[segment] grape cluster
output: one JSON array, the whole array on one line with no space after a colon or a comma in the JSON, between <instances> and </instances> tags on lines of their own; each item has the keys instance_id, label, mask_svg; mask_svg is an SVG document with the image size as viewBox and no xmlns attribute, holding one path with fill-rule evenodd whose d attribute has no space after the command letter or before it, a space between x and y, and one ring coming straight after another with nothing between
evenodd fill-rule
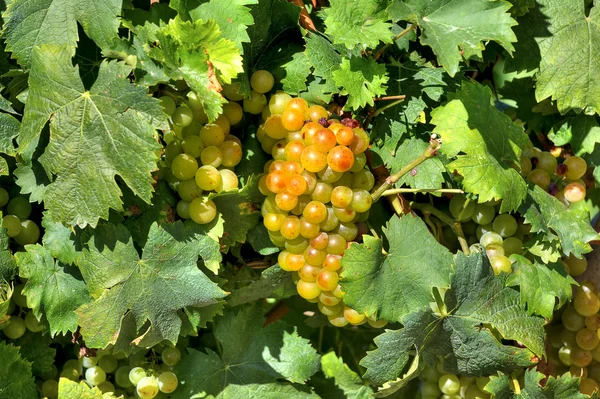
<instances>
[{"instance_id":1,"label":"grape cluster","mask_svg":"<svg viewBox=\"0 0 600 399\"><path fill-rule=\"evenodd\" d=\"M7 206L2 219L2 228L6 229L7 235L12 238L19 245L23 246L29 244L33 244L37 242L40 236L40 227L33 221L28 219L32 212L32 207L26 196L17 196L10 198L9 194L4 188L0 188L0 208Z\"/></svg>"},{"instance_id":2,"label":"grape cluster","mask_svg":"<svg viewBox=\"0 0 600 399\"><path fill-rule=\"evenodd\" d=\"M572 302L563 309L560 318L561 324L556 324L546 327L550 346L553 349L549 351L549 362L553 364L552 375L559 375L569 370L573 376L581 377L580 391L591 396L594 391L599 389L600 371L600 303L597 288L593 282L582 282L575 292Z\"/></svg>"},{"instance_id":3,"label":"grape cluster","mask_svg":"<svg viewBox=\"0 0 600 399\"><path fill-rule=\"evenodd\" d=\"M489 377L476 377L461 376L445 373L441 368L440 363L435 367L428 367L423 370L419 376L422 382L421 389L422 399L488 399L492 396L484 389L490 380ZM523 373L520 373L520 379L522 384Z\"/></svg>"},{"instance_id":4,"label":"grape cluster","mask_svg":"<svg viewBox=\"0 0 600 399\"><path fill-rule=\"evenodd\" d=\"M27 307L26 297L22 293L25 284L19 284L14 287L7 312L9 318L7 322L1 330L5 337L12 340L15 340L20 338L28 331L35 333L43 331L43 325L41 321L37 319L32 310ZM11 290L11 289L7 283L2 283L0 287L0 292L6 293Z\"/></svg>"},{"instance_id":5,"label":"grape cluster","mask_svg":"<svg viewBox=\"0 0 600 399\"><path fill-rule=\"evenodd\" d=\"M587 164L585 160L578 156L571 156L565 159L562 164L558 164L557 160L552 153L534 148L525 152L521 159L521 173L531 182L552 194L567 206L582 201L586 195L586 186L582 178L585 174L587 170Z\"/></svg>"},{"instance_id":6,"label":"grape cluster","mask_svg":"<svg viewBox=\"0 0 600 399\"><path fill-rule=\"evenodd\" d=\"M170 169L167 175L167 180L172 188L176 191L181 199L176 206L177 214L184 219L190 219L199 224L209 224L217 215L216 205L208 197L209 193L237 188L239 183L238 178L233 169L242 160L242 146L240 140L230 132L231 127L239 124L243 118L243 109L236 101L231 101L223 106L223 114L210 124L202 106L195 92L191 91L187 93L187 99L178 106L171 96L160 97L164 110L171 117L172 131L164 134L163 138L167 144L165 148L165 161Z\"/></svg>"},{"instance_id":7,"label":"grape cluster","mask_svg":"<svg viewBox=\"0 0 600 399\"><path fill-rule=\"evenodd\" d=\"M342 258L349 242L355 240L359 232L357 223L366 221L372 202L370 192L375 182L373 174L367 169L365 152L369 144L368 135L352 120L331 120L326 109L318 105L309 105L303 98L294 98L283 92L273 93L267 104L265 93L268 86L262 84L266 79L272 89L273 78L267 71L256 71L251 78L253 93L249 100L256 99L250 105L245 101L245 109L261 115L265 122L258 127L257 136L263 149L274 157L264 166L265 173L259 181L259 189L266 197L261 209L265 226L273 243L282 249L277 260L282 269L293 273L299 295L311 302L318 303L318 308L334 326L357 325L368 322L375 327L382 327L386 322L360 313L343 304L343 293L338 283Z\"/></svg>"}]
</instances>

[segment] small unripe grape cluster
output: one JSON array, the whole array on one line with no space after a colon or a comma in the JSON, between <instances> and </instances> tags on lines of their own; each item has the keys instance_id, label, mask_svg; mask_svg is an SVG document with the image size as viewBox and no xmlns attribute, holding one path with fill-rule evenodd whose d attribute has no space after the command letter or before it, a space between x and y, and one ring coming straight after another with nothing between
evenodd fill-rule
<instances>
[{"instance_id":1,"label":"small unripe grape cluster","mask_svg":"<svg viewBox=\"0 0 600 399\"><path fill-rule=\"evenodd\" d=\"M9 194L4 188L0 188L0 208L7 207L3 212L2 226L6 231L7 235L13 239L17 244L22 246L35 243L39 240L40 234L40 228L36 223L28 219L32 212L32 207L27 197L23 196L17 196L10 198Z\"/></svg>"},{"instance_id":2,"label":"small unripe grape cluster","mask_svg":"<svg viewBox=\"0 0 600 399\"><path fill-rule=\"evenodd\" d=\"M12 294L7 311L8 320L1 330L2 333L7 339L14 340L21 338L27 331L34 333L40 332L44 330L44 324L39 320L31 309L27 305L27 299L22 293L25 284L19 284L12 288L6 283L0 283L0 302L2 302L8 291L12 290Z\"/></svg>"},{"instance_id":3,"label":"small unripe grape cluster","mask_svg":"<svg viewBox=\"0 0 600 399\"><path fill-rule=\"evenodd\" d=\"M521 173L530 181L553 195L566 205L578 203L586 198L586 185L582 178L586 173L587 169L587 164L585 160L578 156L571 156L565 159L562 164L558 164L557 160L553 154L549 152L539 150L534 148L525 152L521 158Z\"/></svg>"},{"instance_id":4,"label":"small unripe grape cluster","mask_svg":"<svg viewBox=\"0 0 600 399\"><path fill-rule=\"evenodd\" d=\"M590 395L599 389L600 370L600 301L596 285L592 282L588 281L581 283L575 292L571 303L564 307L560 316L560 324L554 324L546 327L550 348L547 361L551 366L551 375L559 376L569 370L572 375L581 378L580 391L585 394Z\"/></svg>"},{"instance_id":5,"label":"small unripe grape cluster","mask_svg":"<svg viewBox=\"0 0 600 399\"><path fill-rule=\"evenodd\" d=\"M322 106L310 106L303 98L293 98L282 91L271 96L268 105L268 112L262 112L265 119L257 134L263 149L275 158L265 165L265 173L259 181L259 189L266 197L261 209L265 226L273 243L282 249L278 259L281 268L293 273L299 295L311 302L318 303L319 309L334 326L357 325L369 322L372 326L381 327L385 322L358 312L343 304L343 293L338 282L342 268L341 260L348 245L358 236L359 230L357 223L366 221L372 202L370 191L375 183L373 174L366 168L366 157L364 153L369 144L368 135L353 121L330 120L328 112Z\"/></svg>"},{"instance_id":6,"label":"small unripe grape cluster","mask_svg":"<svg viewBox=\"0 0 600 399\"><path fill-rule=\"evenodd\" d=\"M231 127L239 124L243 117L242 107L236 101L231 101L223 106L223 114L210 124L196 93L191 91L187 93L187 100L178 106L171 96L160 97L165 112L171 117L172 131L164 134L163 139L167 144L164 151L165 161L170 169L166 178L172 189L177 192L181 199L176 206L177 214L183 219L190 219L199 224L209 224L217 215L216 205L207 197L212 192L235 189L239 184L238 178L233 169L242 159L242 143L237 137L230 133Z\"/></svg>"},{"instance_id":7,"label":"small unripe grape cluster","mask_svg":"<svg viewBox=\"0 0 600 399\"><path fill-rule=\"evenodd\" d=\"M489 399L492 395L486 391L485 387L490 381L490 377L476 377L460 376L444 372L439 363L434 367L428 367L423 370L419 376L422 382L421 387L421 395L422 399ZM520 370L518 379L523 383L523 370Z\"/></svg>"},{"instance_id":8,"label":"small unripe grape cluster","mask_svg":"<svg viewBox=\"0 0 600 399\"><path fill-rule=\"evenodd\" d=\"M54 399L58 397L58 378L65 378L75 381L84 381L89 387L96 387L103 393L111 393L116 397L123 397L127 399L138 398L142 399L165 398L177 389L179 382L173 368L181 359L181 352L175 347L166 347L158 346L149 351L143 350L126 357L122 354L112 354L110 350L97 350L94 355L86 356L79 356L75 359L69 359L63 365L59 376L57 368L53 366L53 370L42 377L43 381L38 384L43 397ZM79 347L74 348L79 352Z\"/></svg>"}]
</instances>

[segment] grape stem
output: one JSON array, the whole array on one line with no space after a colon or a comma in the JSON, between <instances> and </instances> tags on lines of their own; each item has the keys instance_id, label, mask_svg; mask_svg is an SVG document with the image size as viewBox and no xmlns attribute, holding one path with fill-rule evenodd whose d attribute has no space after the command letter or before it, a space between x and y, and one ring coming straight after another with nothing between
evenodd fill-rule
<instances>
[{"instance_id":1,"label":"grape stem","mask_svg":"<svg viewBox=\"0 0 600 399\"><path fill-rule=\"evenodd\" d=\"M372 193L372 198L375 203L385 192L387 190L397 182L405 175L410 172L416 167L426 160L431 158L437 155L437 152L441 145L441 141L436 134L432 134L429 145L422 154L396 173L387 177L383 183L376 191Z\"/></svg>"},{"instance_id":2,"label":"grape stem","mask_svg":"<svg viewBox=\"0 0 600 399\"><path fill-rule=\"evenodd\" d=\"M399 33L393 38L391 42L385 45L377 51L377 52L374 57L375 60L378 60L389 46L394 43L402 37L417 28L417 24L412 24L412 25L408 27Z\"/></svg>"},{"instance_id":3,"label":"grape stem","mask_svg":"<svg viewBox=\"0 0 600 399\"><path fill-rule=\"evenodd\" d=\"M406 97L406 95L395 95L393 96L386 96L374 98L374 101L379 101L392 100L396 100L400 99L404 100Z\"/></svg>"},{"instance_id":4,"label":"grape stem","mask_svg":"<svg viewBox=\"0 0 600 399\"><path fill-rule=\"evenodd\" d=\"M460 189L422 189L400 188L395 189L389 189L383 192L382 196L389 196L398 194L409 193L446 193L461 194L465 192Z\"/></svg>"},{"instance_id":5,"label":"grape stem","mask_svg":"<svg viewBox=\"0 0 600 399\"><path fill-rule=\"evenodd\" d=\"M419 210L423 212L427 212L435 216L439 219L444 223L450 226L454 232L457 236L462 250L466 255L470 255L470 251L468 243L464 235L460 222L456 221L451 217L443 212L435 208L433 205L414 202L410 203L411 208Z\"/></svg>"},{"instance_id":6,"label":"grape stem","mask_svg":"<svg viewBox=\"0 0 600 399\"><path fill-rule=\"evenodd\" d=\"M514 373L511 373L511 379L514 386L514 391L517 395L521 393L521 389L518 379Z\"/></svg>"},{"instance_id":7,"label":"grape stem","mask_svg":"<svg viewBox=\"0 0 600 399\"><path fill-rule=\"evenodd\" d=\"M433 288L432 292L439 310L441 315L443 316L447 316L448 315L448 311L446 306L437 287L433 287Z\"/></svg>"}]
</instances>

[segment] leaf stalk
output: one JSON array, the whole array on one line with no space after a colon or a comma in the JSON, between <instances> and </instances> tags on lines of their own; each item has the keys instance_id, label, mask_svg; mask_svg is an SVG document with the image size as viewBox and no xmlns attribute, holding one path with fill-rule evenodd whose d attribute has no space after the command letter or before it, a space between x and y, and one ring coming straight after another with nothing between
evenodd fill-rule
<instances>
[{"instance_id":1,"label":"leaf stalk","mask_svg":"<svg viewBox=\"0 0 600 399\"><path fill-rule=\"evenodd\" d=\"M387 49L388 48L394 43L402 37L414 30L417 26L417 24L412 24L412 25L408 27L399 33L394 37L390 43L388 43L378 50L374 57L375 60L378 60Z\"/></svg>"}]
</instances>

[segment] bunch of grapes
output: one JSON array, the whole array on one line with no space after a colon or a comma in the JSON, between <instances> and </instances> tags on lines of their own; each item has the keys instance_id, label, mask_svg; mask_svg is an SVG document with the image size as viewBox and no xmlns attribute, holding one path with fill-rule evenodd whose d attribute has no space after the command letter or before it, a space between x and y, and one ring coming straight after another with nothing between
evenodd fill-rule
<instances>
[{"instance_id":1,"label":"bunch of grapes","mask_svg":"<svg viewBox=\"0 0 600 399\"><path fill-rule=\"evenodd\" d=\"M555 324L547 327L550 348L549 353L549 362L552 366L551 375L560 375L569 370L572 375L581 378L580 392L590 395L599 388L600 374L600 301L597 288L593 282L582 282L575 292L572 302L563 309L560 318L561 324Z\"/></svg>"},{"instance_id":2,"label":"bunch of grapes","mask_svg":"<svg viewBox=\"0 0 600 399\"><path fill-rule=\"evenodd\" d=\"M8 192L4 188L0 188L0 208L6 206L6 210L2 219L2 228L6 229L7 235L13 239L18 245L23 246L29 244L33 244L37 242L40 236L40 227L33 221L28 219L32 212L32 207L27 197L23 196L16 196L11 199Z\"/></svg>"},{"instance_id":3,"label":"bunch of grapes","mask_svg":"<svg viewBox=\"0 0 600 399\"><path fill-rule=\"evenodd\" d=\"M444 373L439 364L435 367L426 367L419 376L422 382L421 389L422 399L489 399L491 396L484 388L490 381L489 377L477 377L459 376L452 374ZM519 378L523 384L523 373L521 372Z\"/></svg>"},{"instance_id":4,"label":"bunch of grapes","mask_svg":"<svg viewBox=\"0 0 600 399\"><path fill-rule=\"evenodd\" d=\"M43 331L43 324L34 314L32 310L27 307L26 297L21 293L25 284L19 284L12 289L7 283L0 284L0 291L5 297L12 290L12 294L7 311L8 319L1 329L2 333L7 339L14 340L21 338L27 331L35 333Z\"/></svg>"},{"instance_id":5,"label":"bunch of grapes","mask_svg":"<svg viewBox=\"0 0 600 399\"><path fill-rule=\"evenodd\" d=\"M587 168L587 164L585 160L578 156L571 156L565 159L562 164L558 164L557 159L549 152L539 150L535 148L526 152L521 159L521 173L530 181L555 196L567 206L582 201L586 195L586 186L584 182L581 178L586 174Z\"/></svg>"},{"instance_id":6,"label":"bunch of grapes","mask_svg":"<svg viewBox=\"0 0 600 399\"><path fill-rule=\"evenodd\" d=\"M242 159L242 146L240 140L230 132L231 126L239 125L243 118L243 109L236 101L231 101L223 106L223 114L210 124L201 103L194 92L190 90L187 94L187 100L178 105L172 97L167 95L160 98L165 111L171 117L172 131L164 134L163 139L167 144L165 148L165 161L170 170L167 176L167 180L172 188L176 191L181 199L176 206L177 214L184 219L190 219L199 224L209 224L217 215L216 205L208 197L210 193L238 188L238 178L233 169Z\"/></svg>"},{"instance_id":7,"label":"bunch of grapes","mask_svg":"<svg viewBox=\"0 0 600 399\"><path fill-rule=\"evenodd\" d=\"M266 197L261 209L265 226L273 243L282 249L278 259L281 269L294 273L298 294L311 302L318 302L318 308L334 326L357 325L368 322L377 327L385 325L385 321L377 321L375 316L368 317L344 305L342 298L343 293L338 283L342 257L349 243L357 238L359 230L357 223L366 221L372 202L370 192L375 182L373 174L367 169L365 152L369 144L368 135L352 120L332 120L324 107L316 105L310 106L303 98L293 98L284 92L277 92L270 97L267 108L266 98L262 92L268 87L262 85L266 75L272 88L272 77L268 78L267 71L257 71L251 78L253 93L249 99L259 98L263 108L251 104L253 113L262 113L265 122L258 128L257 136L264 150L272 154L273 160L265 165L265 173L259 181L259 189Z\"/></svg>"}]
</instances>

